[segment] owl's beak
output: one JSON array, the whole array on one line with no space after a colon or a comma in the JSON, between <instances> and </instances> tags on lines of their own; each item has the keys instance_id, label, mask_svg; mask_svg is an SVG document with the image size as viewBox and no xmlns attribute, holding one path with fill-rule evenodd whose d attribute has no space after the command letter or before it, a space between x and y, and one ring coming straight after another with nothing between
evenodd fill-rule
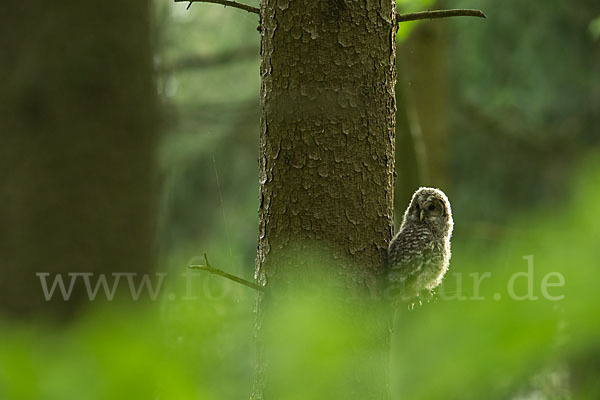
<instances>
[{"instance_id":1,"label":"owl's beak","mask_svg":"<svg viewBox=\"0 0 600 400\"><path fill-rule=\"evenodd\" d=\"M424 217L424 211L422 208L420 211L419 218L420 222L422 222Z\"/></svg>"}]
</instances>

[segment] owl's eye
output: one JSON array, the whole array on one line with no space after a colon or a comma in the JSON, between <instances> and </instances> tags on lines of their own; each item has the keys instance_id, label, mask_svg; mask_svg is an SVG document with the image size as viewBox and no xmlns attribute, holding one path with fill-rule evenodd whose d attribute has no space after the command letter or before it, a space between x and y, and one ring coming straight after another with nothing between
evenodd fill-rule
<instances>
[{"instance_id":1,"label":"owl's eye","mask_svg":"<svg viewBox=\"0 0 600 400\"><path fill-rule=\"evenodd\" d=\"M428 210L431 211L435 210L436 207L434 207L436 206L432 204L428 206Z\"/></svg>"}]
</instances>

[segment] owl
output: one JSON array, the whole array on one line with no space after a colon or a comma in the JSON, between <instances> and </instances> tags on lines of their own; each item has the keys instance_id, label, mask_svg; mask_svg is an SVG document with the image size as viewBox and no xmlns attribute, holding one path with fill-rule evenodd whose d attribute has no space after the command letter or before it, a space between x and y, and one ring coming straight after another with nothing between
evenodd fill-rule
<instances>
[{"instance_id":1,"label":"owl","mask_svg":"<svg viewBox=\"0 0 600 400\"><path fill-rule=\"evenodd\" d=\"M429 292L440 284L448 268L451 254L450 243L453 227L453 222L450 204L446 195L440 189L423 187L415 192L408 207L405 212L399 231L389 244L388 251L387 279L388 293L396 300L400 299L405 301L417 298L424 291Z\"/></svg>"}]
</instances>

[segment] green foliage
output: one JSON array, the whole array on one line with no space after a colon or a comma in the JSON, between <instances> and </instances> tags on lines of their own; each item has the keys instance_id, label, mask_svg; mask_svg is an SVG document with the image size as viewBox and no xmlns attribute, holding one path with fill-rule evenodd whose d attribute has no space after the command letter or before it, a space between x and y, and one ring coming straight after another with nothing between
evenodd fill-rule
<instances>
[{"instance_id":1,"label":"green foliage","mask_svg":"<svg viewBox=\"0 0 600 400\"><path fill-rule=\"evenodd\" d=\"M600 206L600 187L589 183L600 181L600 159L589 159L583 166L566 207L559 209L535 209L511 222L511 227L492 248L479 246L463 233L457 220L451 273L463 274L461 295L471 297L477 294L483 299L452 300L429 303L397 315L392 350L392 386L395 398L426 399L481 399L506 398L531 384L532 378L550 368L576 364L582 355L599 353L600 318L597 291L597 271ZM253 361L252 337L254 292L221 278L202 274L194 278L190 289L181 274L190 260L171 258L171 273L158 301L144 304L96 303L74 324L63 326L41 322L31 325L3 325L0 329L0 397L4 399L109 399L132 398L193 399L234 399L247 397L252 387ZM331 307L326 292L305 301L300 297L279 302L268 322L276 327L265 341L272 346L270 376L278 399L347 398L368 389L368 381L351 378L358 369L367 377L375 364L356 364L369 353L371 362L386 362L387 357L368 341L364 326L356 326L353 311ZM533 289L537 300L514 301L507 293L507 284L514 273L527 271L527 261L521 257L533 255ZM544 274L560 272L565 278L565 286L547 288L552 296L565 295L561 301L544 299L540 287ZM597 398L598 392L591 379L589 386L573 387L574 398ZM468 273L491 273L475 294ZM211 262L235 273L227 261L226 244ZM459 289L450 273L442 290L448 295ZM528 291L526 280L520 280L513 290L520 296ZM555 384L546 390L565 390ZM503 297L499 300L493 299L496 292Z\"/></svg>"},{"instance_id":2,"label":"green foliage","mask_svg":"<svg viewBox=\"0 0 600 400\"><path fill-rule=\"evenodd\" d=\"M592 37L597 41L600 37L600 17L596 18L590 22L589 26L589 30Z\"/></svg>"},{"instance_id":3,"label":"green foliage","mask_svg":"<svg viewBox=\"0 0 600 400\"><path fill-rule=\"evenodd\" d=\"M73 326L65 327L52 326L41 323L33 326L21 326L2 329L0 377L0 396L4 399L78 399L84 397L90 399L115 399L128 398L127 392L141 398L155 398L157 393L168 393L172 398L189 399L195 398L191 371L185 371L185 365L178 362L164 345L164 339L161 334L161 326L156 323L156 311L114 306L103 310L95 310Z\"/></svg>"},{"instance_id":4,"label":"green foliage","mask_svg":"<svg viewBox=\"0 0 600 400\"><path fill-rule=\"evenodd\" d=\"M596 311L600 304L596 294L598 284L595 280L598 254L595 248L600 229L595 222L600 213L599 202L589 200L600 198L600 188L588 183L600 180L600 163L596 160L587 164L568 208L559 212L550 210L536 211L536 215L524 216L510 225L514 230L489 252L482 251L461 242L460 227L455 238L452 271L462 275L464 301L449 301L427 306L410 313L405 313L396 332L398 347L394 355L396 387L403 394L402 398L433 399L504 398L548 365L560 365L577 357L582 352L595 352L599 345L597 338L600 333L600 317ZM539 299L518 301L507 297L507 284L514 273L527 271L527 263L522 256L534 255L533 280L534 295ZM556 272L564 274L566 285L555 289L553 295L564 295L564 299L555 301L548 300L540 293L540 285L544 275ZM473 288L469 289L470 273L481 273L491 271L491 277L481 285L479 300L472 300ZM521 279L514 292L524 295L528 290L525 280ZM447 277L445 286L452 286L453 275ZM429 376L436 384L423 384ZM502 296L498 301L494 297L497 293ZM577 393L583 397L590 393ZM564 389L556 386L553 390Z\"/></svg>"},{"instance_id":5,"label":"green foliage","mask_svg":"<svg viewBox=\"0 0 600 400\"><path fill-rule=\"evenodd\" d=\"M449 155L453 189L450 196L456 193L454 204L464 212L463 218L473 221L487 220L501 223L505 218L541 202L560 202L569 184L572 165L590 146L598 146L599 114L596 110L600 100L600 76L597 72L600 60L597 46L588 33L590 17L598 15L598 2L594 0L567 2L561 0L535 1L506 0L501 2L492 0L460 0L452 3L452 7L479 8L489 16L482 24L467 18L456 18L452 23L451 43L449 47L451 88L450 99Z\"/></svg>"}]
</instances>

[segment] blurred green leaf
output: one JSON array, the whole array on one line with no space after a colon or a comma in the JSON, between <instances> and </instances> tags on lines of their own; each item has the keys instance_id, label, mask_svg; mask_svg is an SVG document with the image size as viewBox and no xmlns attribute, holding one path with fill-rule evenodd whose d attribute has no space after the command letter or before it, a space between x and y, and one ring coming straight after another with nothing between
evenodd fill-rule
<instances>
[{"instance_id":1,"label":"blurred green leaf","mask_svg":"<svg viewBox=\"0 0 600 400\"><path fill-rule=\"evenodd\" d=\"M600 37L600 17L596 18L590 22L589 26L589 30L591 35L594 39L594 40L598 40Z\"/></svg>"},{"instance_id":2,"label":"blurred green leaf","mask_svg":"<svg viewBox=\"0 0 600 400\"><path fill-rule=\"evenodd\" d=\"M392 387L397 398L424 399L457 399L506 398L551 366L561 365L582 355L600 351L600 301L597 295L597 261L600 256L597 240L600 236L600 185L589 184L600 181L600 159L591 159L584 163L568 205L560 209L542 209L525 214L511 223L512 231L491 250L473 247L459 235L455 237L451 270L443 286L449 296L456 286L454 272L463 276L461 294L468 298L475 295L470 274L488 272L492 275L481 282L477 299L437 301L409 311L398 311L392 347ZM185 277L189 254L181 253L180 257L171 257L171 272L158 302L127 305L124 301L93 305L72 325L62 326L41 321L33 324L3 323L0 328L0 395L7 399L119 399L124 398L199 399L224 399L246 397L251 390L253 371L253 291L217 277L199 273L189 282ZM368 341L364 326L356 324L354 308L342 309L323 292L307 301L295 297L278 303L265 322L275 328L266 337L270 359L269 375L278 398L347 398L368 393L373 371L390 359L379 344ZM538 299L520 301L510 297L507 284L515 273L528 271L527 255L533 255L533 294ZM566 285L547 289L552 296L565 295L561 301L544 298L540 284L547 273L562 273ZM213 262L232 272L226 245L214 253ZM513 289L520 296L528 291L528 281L523 276ZM356 373L369 379L355 380ZM596 386L587 386L593 396Z\"/></svg>"}]
</instances>

